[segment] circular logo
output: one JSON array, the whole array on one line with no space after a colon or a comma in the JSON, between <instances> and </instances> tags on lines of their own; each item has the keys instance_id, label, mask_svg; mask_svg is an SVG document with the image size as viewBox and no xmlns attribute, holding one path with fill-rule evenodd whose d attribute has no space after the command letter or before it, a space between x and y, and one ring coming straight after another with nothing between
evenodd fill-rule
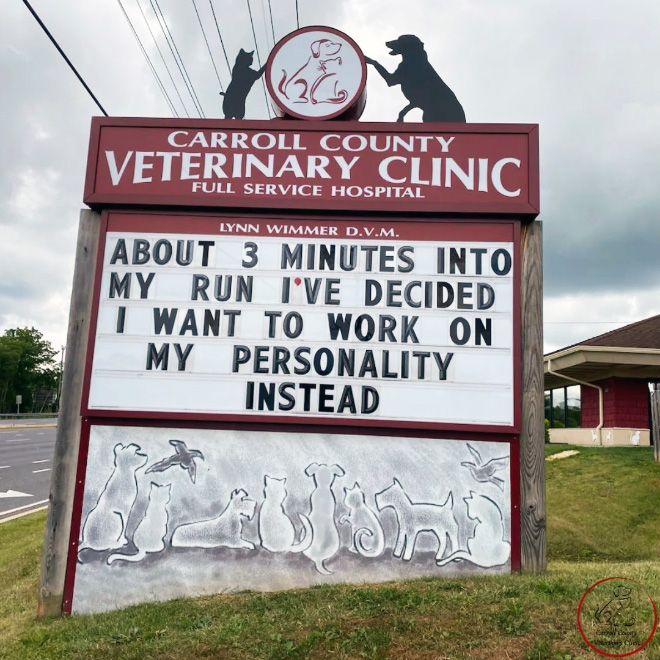
<instances>
[{"instance_id":1,"label":"circular logo","mask_svg":"<svg viewBox=\"0 0 660 660\"><path fill-rule=\"evenodd\" d=\"M631 656L643 650L649 643L655 634L658 624L658 615L655 603L641 584L624 577L612 577L601 580L590 587L583 596L578 607L578 627L582 637L592 650L606 657L621 658Z\"/></svg>"},{"instance_id":2,"label":"circular logo","mask_svg":"<svg viewBox=\"0 0 660 660\"><path fill-rule=\"evenodd\" d=\"M266 83L275 108L279 115L312 120L326 120L340 117L358 119L365 107L366 63L358 45L344 33L329 27L315 26L294 31L278 42L269 57L266 68Z\"/></svg>"}]
</instances>

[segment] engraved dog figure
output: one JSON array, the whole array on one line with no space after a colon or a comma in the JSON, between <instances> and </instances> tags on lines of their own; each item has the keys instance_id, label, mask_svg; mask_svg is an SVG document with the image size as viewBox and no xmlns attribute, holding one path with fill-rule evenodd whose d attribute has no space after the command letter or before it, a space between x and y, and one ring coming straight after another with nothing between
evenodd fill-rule
<instances>
[{"instance_id":1,"label":"engraved dog figure","mask_svg":"<svg viewBox=\"0 0 660 660\"><path fill-rule=\"evenodd\" d=\"M420 533L425 531L432 532L438 540L439 548L436 554L436 562L441 559L447 547L446 537L449 537L453 548L457 548L458 526L453 514L453 495L450 491L444 504L414 503L405 492L399 481L395 478L392 485L375 496L376 504L379 512L388 507L393 508L397 518L399 528L398 535L392 556L408 561L412 559L417 538Z\"/></svg>"}]
</instances>

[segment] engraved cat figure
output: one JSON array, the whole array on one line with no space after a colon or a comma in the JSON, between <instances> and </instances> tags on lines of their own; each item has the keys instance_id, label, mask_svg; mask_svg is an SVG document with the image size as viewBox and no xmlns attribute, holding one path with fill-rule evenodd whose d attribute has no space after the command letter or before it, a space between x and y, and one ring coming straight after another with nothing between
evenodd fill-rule
<instances>
[{"instance_id":1,"label":"engraved cat figure","mask_svg":"<svg viewBox=\"0 0 660 660\"><path fill-rule=\"evenodd\" d=\"M468 550L458 550L440 561L436 562L438 566L443 566L452 561L464 560L485 568L503 565L509 559L511 551L511 544L503 539L504 527L501 511L496 503L488 497L470 491L470 496L465 498L469 518L477 521L473 537L467 541Z\"/></svg>"},{"instance_id":2,"label":"engraved cat figure","mask_svg":"<svg viewBox=\"0 0 660 660\"><path fill-rule=\"evenodd\" d=\"M247 492L242 489L235 489L231 494L230 501L220 515L212 519L184 524L176 528L172 536L171 543L173 547L189 547L212 548L223 547L254 550L255 546L252 542L243 538L243 519L252 520L255 512L256 502L248 498Z\"/></svg>"},{"instance_id":3,"label":"engraved cat figure","mask_svg":"<svg viewBox=\"0 0 660 660\"><path fill-rule=\"evenodd\" d=\"M79 560L84 560L80 554L85 550L103 551L116 549L129 544L125 534L128 518L137 497L138 489L136 472L147 463L147 455L140 453L141 447L135 444L124 445L120 443L114 446L114 470L105 485L95 505L88 515L84 523L79 548Z\"/></svg>"},{"instance_id":4,"label":"engraved cat figure","mask_svg":"<svg viewBox=\"0 0 660 660\"><path fill-rule=\"evenodd\" d=\"M118 560L130 562L139 562L149 554L160 552L166 548L164 540L167 533L167 527L169 518L167 506L170 501L171 485L161 486L152 482L150 488L149 499L145 513L135 530L132 539L137 550L136 554L129 555L118 553L110 555L106 561L109 565Z\"/></svg>"},{"instance_id":5,"label":"engraved cat figure","mask_svg":"<svg viewBox=\"0 0 660 660\"><path fill-rule=\"evenodd\" d=\"M303 552L309 548L313 539L312 527L308 517L303 514L298 514L304 529L304 533L300 541L296 544L296 531L292 521L284 510L284 502L287 496L286 485L286 478L279 479L265 475L264 480L264 493L265 499L261 507L259 515L259 534L262 546L272 552Z\"/></svg>"},{"instance_id":6,"label":"engraved cat figure","mask_svg":"<svg viewBox=\"0 0 660 660\"><path fill-rule=\"evenodd\" d=\"M351 524L351 543L348 549L350 552L357 553L364 557L372 558L380 556L385 548L385 538L383 529L379 519L366 503L364 493L356 481L352 488L344 488L345 495L343 503L350 511L348 515L344 515L339 519L340 524ZM371 539L366 546L362 543L367 539Z\"/></svg>"},{"instance_id":7,"label":"engraved cat figure","mask_svg":"<svg viewBox=\"0 0 660 660\"><path fill-rule=\"evenodd\" d=\"M258 70L251 69L254 59L254 51L250 52L246 52L241 48L237 56L232 72L232 79L225 92L220 94L224 95L223 106L223 111L225 115L225 119L243 119L246 111L245 104L248 96L254 83L261 77L265 69L265 65Z\"/></svg>"}]
</instances>

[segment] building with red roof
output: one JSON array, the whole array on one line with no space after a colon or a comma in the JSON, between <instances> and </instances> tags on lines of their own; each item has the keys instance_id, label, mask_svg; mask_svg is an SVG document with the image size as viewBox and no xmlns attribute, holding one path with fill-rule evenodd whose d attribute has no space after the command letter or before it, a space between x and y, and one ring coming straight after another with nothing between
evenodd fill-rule
<instances>
[{"instance_id":1,"label":"building with red roof","mask_svg":"<svg viewBox=\"0 0 660 660\"><path fill-rule=\"evenodd\" d=\"M603 334L544 356L544 377L546 393L546 418L551 422L550 435L551 442L596 445L647 445L651 444L650 429L650 385L660 381L660 314Z\"/></svg>"}]
</instances>

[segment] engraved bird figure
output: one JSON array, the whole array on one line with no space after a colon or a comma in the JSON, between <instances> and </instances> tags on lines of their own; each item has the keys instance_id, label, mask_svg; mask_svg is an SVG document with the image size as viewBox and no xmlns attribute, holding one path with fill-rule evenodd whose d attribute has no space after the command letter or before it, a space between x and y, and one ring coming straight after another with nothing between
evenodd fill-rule
<instances>
[{"instance_id":1,"label":"engraved bird figure","mask_svg":"<svg viewBox=\"0 0 660 660\"><path fill-rule=\"evenodd\" d=\"M501 479L494 476L496 472L505 468L508 462L508 457L494 458L483 465L483 460L478 450L468 443L467 446L475 461L475 463L466 461L461 463L462 466L469 468L475 480L482 483L489 482L497 486L500 490L504 490L503 485L505 482Z\"/></svg>"},{"instance_id":2,"label":"engraved bird figure","mask_svg":"<svg viewBox=\"0 0 660 660\"><path fill-rule=\"evenodd\" d=\"M188 449L184 441L172 439L168 442L176 449L174 454L162 460L155 463L148 468L145 473L158 472L162 472L173 466L178 465L183 469L187 471L192 482L195 483L196 477L196 466L195 459L200 458L204 461L204 456L201 451L194 449Z\"/></svg>"}]
</instances>

